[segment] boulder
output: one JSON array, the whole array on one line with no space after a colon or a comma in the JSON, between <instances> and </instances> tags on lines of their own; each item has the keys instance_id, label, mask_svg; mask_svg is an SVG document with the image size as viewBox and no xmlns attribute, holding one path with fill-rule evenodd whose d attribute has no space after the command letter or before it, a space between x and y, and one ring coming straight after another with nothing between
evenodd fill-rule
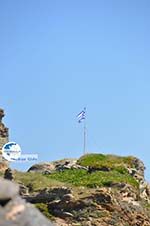
<instances>
[{"instance_id":1,"label":"boulder","mask_svg":"<svg viewBox=\"0 0 150 226\"><path fill-rule=\"evenodd\" d=\"M9 180L5 180L1 178L0 181L0 202L4 200L10 200L12 199L19 194L19 186L16 184L12 184L14 183L7 181Z\"/></svg>"},{"instance_id":2,"label":"boulder","mask_svg":"<svg viewBox=\"0 0 150 226\"><path fill-rule=\"evenodd\" d=\"M28 172L37 172L42 173L45 174L43 173L47 174L48 171L49 173L53 170L55 170L55 165L51 163L38 163L40 164L36 164L32 166L28 169Z\"/></svg>"},{"instance_id":3,"label":"boulder","mask_svg":"<svg viewBox=\"0 0 150 226\"><path fill-rule=\"evenodd\" d=\"M55 225L51 223L46 217L41 214L39 210L38 210L30 204L25 202L19 195L19 186L15 184L14 183L4 179L0 179L0 226L42 226L51 226Z\"/></svg>"},{"instance_id":4,"label":"boulder","mask_svg":"<svg viewBox=\"0 0 150 226\"><path fill-rule=\"evenodd\" d=\"M13 172L10 168L7 168L5 171L4 175L4 179L13 180L14 179Z\"/></svg>"}]
</instances>

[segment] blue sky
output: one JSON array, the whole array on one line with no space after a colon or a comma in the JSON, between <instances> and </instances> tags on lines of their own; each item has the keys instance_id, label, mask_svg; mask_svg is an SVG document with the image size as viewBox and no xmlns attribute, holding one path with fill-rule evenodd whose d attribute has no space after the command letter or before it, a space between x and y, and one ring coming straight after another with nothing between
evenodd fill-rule
<instances>
[{"instance_id":1,"label":"blue sky","mask_svg":"<svg viewBox=\"0 0 150 226\"><path fill-rule=\"evenodd\" d=\"M6 112L5 122L10 129L10 139L19 143L22 148L23 153L39 153L39 161L48 161L70 157L80 157L83 152L83 124L77 124L76 116L86 105L87 109L87 125L88 131L87 152L109 153L123 155L135 155L143 160L147 168L146 177L150 180L149 172L150 168L149 154L150 146L150 63L150 31L149 27L150 21L150 0L128 0L124 1L116 0L87 0L65 1L57 0L53 1L47 0L16 0L10 1L6 0L0 2L0 82L1 86L0 105ZM31 164L18 164L13 165L19 169L27 169Z\"/></svg>"}]
</instances>

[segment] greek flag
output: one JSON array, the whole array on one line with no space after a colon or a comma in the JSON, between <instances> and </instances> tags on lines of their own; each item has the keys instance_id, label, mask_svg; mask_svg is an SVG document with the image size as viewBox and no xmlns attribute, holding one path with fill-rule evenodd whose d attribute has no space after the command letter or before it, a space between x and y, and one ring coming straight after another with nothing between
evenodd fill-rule
<instances>
[{"instance_id":1,"label":"greek flag","mask_svg":"<svg viewBox=\"0 0 150 226\"><path fill-rule=\"evenodd\" d=\"M83 111L82 111L77 115L78 123L81 123L84 119L85 121L86 115L86 109L85 107Z\"/></svg>"}]
</instances>

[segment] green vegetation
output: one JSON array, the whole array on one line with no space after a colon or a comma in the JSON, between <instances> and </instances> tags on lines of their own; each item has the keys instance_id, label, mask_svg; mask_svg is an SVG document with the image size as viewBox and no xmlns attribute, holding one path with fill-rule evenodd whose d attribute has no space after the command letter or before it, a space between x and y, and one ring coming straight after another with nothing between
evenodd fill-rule
<instances>
[{"instance_id":1,"label":"green vegetation","mask_svg":"<svg viewBox=\"0 0 150 226\"><path fill-rule=\"evenodd\" d=\"M83 166L88 166L92 167L96 169L101 169L104 167L109 169L108 171L98 170L94 172L90 173L85 170L71 169L65 170L61 172L55 171L49 175L43 175L40 173L33 173L29 172L27 173L15 172L15 179L17 182L21 182L27 186L28 186L31 192L34 191L40 190L46 187L61 186L67 185L88 187L89 188L93 188L105 186L111 186L112 183L126 183L130 184L138 189L139 183L127 172L127 167L133 167L133 157L122 157L113 155L93 154L90 154L83 156L79 159L77 163Z\"/></svg>"},{"instance_id":2,"label":"green vegetation","mask_svg":"<svg viewBox=\"0 0 150 226\"><path fill-rule=\"evenodd\" d=\"M50 213L49 212L47 204L42 203L38 203L34 205L41 211L39 212L41 212L48 218L52 220L54 218L52 214Z\"/></svg>"},{"instance_id":3,"label":"green vegetation","mask_svg":"<svg viewBox=\"0 0 150 226\"><path fill-rule=\"evenodd\" d=\"M43 189L47 187L57 186L61 186L65 185L57 180L52 179L50 180L49 180L44 176L40 173L26 172L27 173L23 172L17 172L19 171L15 172L15 180L16 182L20 182L24 184L25 186L29 187L29 188L31 192L33 191L37 191Z\"/></svg>"},{"instance_id":4,"label":"green vegetation","mask_svg":"<svg viewBox=\"0 0 150 226\"><path fill-rule=\"evenodd\" d=\"M126 157L117 156L113 155L93 154L88 154L83 156L76 162L80 165L85 166L89 166L97 168L107 167L108 168L118 170L122 168L122 170L127 171L125 166L131 167L135 167L133 165L133 161L134 157L130 156Z\"/></svg>"},{"instance_id":5,"label":"green vegetation","mask_svg":"<svg viewBox=\"0 0 150 226\"><path fill-rule=\"evenodd\" d=\"M65 170L61 172L56 171L52 174L48 175L43 175L39 173L30 173L16 172L15 174L15 178L16 182L22 182L24 185L29 187L31 193L32 192L37 191L42 189L46 187L55 187L67 185L78 186L93 188L105 186L111 186L112 183L117 183L122 182L130 184L135 187L138 187L138 183L134 178L124 171L120 170L120 172L117 170L113 170L109 172L100 171L96 171L92 173L91 174L84 170L71 169L69 170Z\"/></svg>"},{"instance_id":6,"label":"green vegetation","mask_svg":"<svg viewBox=\"0 0 150 226\"><path fill-rule=\"evenodd\" d=\"M138 182L131 176L127 173L122 174L117 171L113 170L109 172L97 171L96 171L92 173L91 174L84 170L71 169L69 170L65 170L61 172L54 172L53 174L46 176L50 180L54 179L62 182L71 184L75 186L83 186L91 188L93 188L105 186L109 186L113 183L122 182L130 184L134 186L134 187L138 187Z\"/></svg>"}]
</instances>

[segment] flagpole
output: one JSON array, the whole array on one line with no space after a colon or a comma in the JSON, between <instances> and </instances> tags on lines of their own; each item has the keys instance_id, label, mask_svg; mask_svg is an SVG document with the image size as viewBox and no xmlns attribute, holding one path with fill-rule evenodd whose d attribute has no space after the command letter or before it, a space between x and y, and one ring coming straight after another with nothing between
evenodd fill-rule
<instances>
[{"instance_id":1,"label":"flagpole","mask_svg":"<svg viewBox=\"0 0 150 226\"><path fill-rule=\"evenodd\" d=\"M87 154L86 153L86 120L84 120L84 136L83 149L83 155Z\"/></svg>"},{"instance_id":2,"label":"flagpole","mask_svg":"<svg viewBox=\"0 0 150 226\"><path fill-rule=\"evenodd\" d=\"M81 123L84 119L83 130L83 155L87 154L86 153L86 147L87 143L86 145L87 134L86 121L86 107L84 107L84 111L83 109L77 116L78 120L78 123Z\"/></svg>"},{"instance_id":3,"label":"flagpole","mask_svg":"<svg viewBox=\"0 0 150 226\"><path fill-rule=\"evenodd\" d=\"M83 128L84 132L84 136L83 147L83 155L87 154L86 153L86 140L87 136L86 138L87 134L86 123L86 118L85 116L84 123L84 130ZM86 115L86 108L84 108L85 113Z\"/></svg>"}]
</instances>

